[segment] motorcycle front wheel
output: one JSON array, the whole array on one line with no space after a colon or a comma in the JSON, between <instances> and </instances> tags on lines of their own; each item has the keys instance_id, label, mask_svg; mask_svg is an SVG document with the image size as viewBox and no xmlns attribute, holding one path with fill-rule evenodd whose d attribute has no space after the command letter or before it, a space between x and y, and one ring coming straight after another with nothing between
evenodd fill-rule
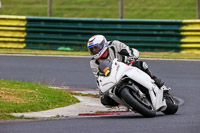
<instances>
[{"instance_id":1,"label":"motorcycle front wheel","mask_svg":"<svg viewBox=\"0 0 200 133\"><path fill-rule=\"evenodd\" d=\"M165 114L168 115L175 114L178 110L178 104L177 103L171 94L167 94L169 95L165 96L167 107L168 108L164 111L161 111Z\"/></svg>"},{"instance_id":2,"label":"motorcycle front wheel","mask_svg":"<svg viewBox=\"0 0 200 133\"><path fill-rule=\"evenodd\" d=\"M126 87L122 89L120 93L123 100L133 108L133 111L135 111L141 114L145 117L154 117L156 115L156 111L155 110L147 98L142 100L142 98L141 100L138 96L137 98L137 94L133 94L134 92L130 89ZM146 105L145 103L144 101L146 101Z\"/></svg>"}]
</instances>

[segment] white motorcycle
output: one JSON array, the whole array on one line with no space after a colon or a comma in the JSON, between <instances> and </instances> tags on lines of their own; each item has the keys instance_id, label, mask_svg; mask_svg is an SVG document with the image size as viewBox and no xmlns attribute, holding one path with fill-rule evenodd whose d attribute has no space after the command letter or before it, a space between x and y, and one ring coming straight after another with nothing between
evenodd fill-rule
<instances>
[{"instance_id":1,"label":"white motorcycle","mask_svg":"<svg viewBox=\"0 0 200 133\"><path fill-rule=\"evenodd\" d=\"M173 97L173 96L168 93L165 95L164 91L169 91L170 88L168 88L164 86L160 88L158 88L154 81L149 75L137 68L132 66L129 66L121 62L118 62L117 59L112 60L114 61L106 60L100 62L99 67L99 76L97 80L97 85L103 94L108 96L120 104L126 106L127 108L137 112L141 114L145 117L154 117L156 114L156 112L161 111L165 114L174 114L178 111L178 106L176 101Z\"/></svg>"}]
</instances>

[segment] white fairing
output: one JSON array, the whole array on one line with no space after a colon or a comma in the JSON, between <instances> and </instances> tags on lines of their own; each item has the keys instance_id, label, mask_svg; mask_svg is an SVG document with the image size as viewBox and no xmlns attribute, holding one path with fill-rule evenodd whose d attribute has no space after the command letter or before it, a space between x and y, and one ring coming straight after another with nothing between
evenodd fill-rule
<instances>
[{"instance_id":1,"label":"white fairing","mask_svg":"<svg viewBox=\"0 0 200 133\"><path fill-rule=\"evenodd\" d=\"M113 99L119 99L112 96L114 95L109 93L111 93L109 90L113 89L115 86L125 75L131 79L142 85L146 88L148 89L153 105L156 110L162 109L161 110L167 109L166 108L166 102L167 101L163 100L163 90L158 88L154 83L154 81L150 78L151 77L139 69L135 67L131 66L127 66L127 65L121 62L118 62L116 58L113 62L111 71L110 75L106 77L102 76L99 76L98 79L98 87L103 93L111 95Z\"/></svg>"}]
</instances>

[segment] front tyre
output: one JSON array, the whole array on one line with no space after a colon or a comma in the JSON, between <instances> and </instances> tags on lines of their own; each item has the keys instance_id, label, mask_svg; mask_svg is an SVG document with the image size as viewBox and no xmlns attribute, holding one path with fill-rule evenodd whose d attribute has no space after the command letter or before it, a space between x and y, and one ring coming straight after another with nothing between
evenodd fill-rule
<instances>
[{"instance_id":1,"label":"front tyre","mask_svg":"<svg viewBox=\"0 0 200 133\"><path fill-rule=\"evenodd\" d=\"M167 107L168 108L164 111L161 111L165 114L168 115L175 114L178 110L178 104L177 103L171 94L167 94L167 96L165 96Z\"/></svg>"},{"instance_id":2,"label":"front tyre","mask_svg":"<svg viewBox=\"0 0 200 133\"><path fill-rule=\"evenodd\" d=\"M123 98L125 102L131 106L134 110L135 111L141 114L145 117L154 117L156 114L156 112L152 106L151 104L151 107L146 106L151 103L147 100L149 99L145 99L145 101L148 101L148 103L146 102L148 104L144 105L146 104L136 96L138 94L133 95L134 92L131 91L131 89L125 87L125 88L122 89L120 93L122 98ZM142 104L143 103L145 104Z\"/></svg>"}]
</instances>

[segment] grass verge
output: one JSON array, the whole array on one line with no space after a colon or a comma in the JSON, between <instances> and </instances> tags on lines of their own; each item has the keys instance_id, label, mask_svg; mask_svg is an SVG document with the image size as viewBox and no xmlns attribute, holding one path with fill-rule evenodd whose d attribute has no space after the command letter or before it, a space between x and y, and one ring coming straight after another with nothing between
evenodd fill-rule
<instances>
[{"instance_id":1,"label":"grass verge","mask_svg":"<svg viewBox=\"0 0 200 133\"><path fill-rule=\"evenodd\" d=\"M199 52L197 51L193 52L141 52L140 54L140 58L154 58L169 59L200 59L200 50Z\"/></svg>"},{"instance_id":2,"label":"grass verge","mask_svg":"<svg viewBox=\"0 0 200 133\"><path fill-rule=\"evenodd\" d=\"M95 94L87 93L85 94L80 92L76 92L68 91L70 94L78 96L85 96L95 98L100 98L100 95L99 94Z\"/></svg>"},{"instance_id":3,"label":"grass verge","mask_svg":"<svg viewBox=\"0 0 200 133\"><path fill-rule=\"evenodd\" d=\"M65 51L49 50L40 50L24 49L0 49L0 54L23 54L38 55L63 55L78 56L89 56L89 52L85 51L86 52L75 52Z\"/></svg>"},{"instance_id":4,"label":"grass verge","mask_svg":"<svg viewBox=\"0 0 200 133\"><path fill-rule=\"evenodd\" d=\"M29 118L24 118L23 116L19 117L18 117L5 113L1 114L0 115L0 120L9 120L22 119L31 119Z\"/></svg>"},{"instance_id":5,"label":"grass verge","mask_svg":"<svg viewBox=\"0 0 200 133\"><path fill-rule=\"evenodd\" d=\"M86 51L82 52L75 51L75 52L64 51L48 50L39 50L21 49L0 49L0 54L22 54L39 55L56 55L73 56L90 56L89 52ZM200 51L191 51L189 52L185 51L183 52L140 52L140 58L156 58L173 59L200 59Z\"/></svg>"},{"instance_id":6,"label":"grass verge","mask_svg":"<svg viewBox=\"0 0 200 133\"><path fill-rule=\"evenodd\" d=\"M24 118L22 117L15 117L9 114L12 113L31 112L44 110L56 108L66 106L80 102L79 101L79 100L72 96L69 92L62 90L58 90L50 88L44 85L42 85L35 83L28 82L14 81L0 80L0 120L4 120L13 119Z\"/></svg>"}]
</instances>

